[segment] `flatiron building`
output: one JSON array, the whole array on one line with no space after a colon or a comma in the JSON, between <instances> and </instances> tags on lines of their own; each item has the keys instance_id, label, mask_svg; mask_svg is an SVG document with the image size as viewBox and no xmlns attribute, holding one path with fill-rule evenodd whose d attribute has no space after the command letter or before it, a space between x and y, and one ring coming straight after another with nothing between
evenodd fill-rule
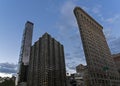
<instances>
[{"instance_id":1,"label":"flatiron building","mask_svg":"<svg viewBox=\"0 0 120 86\"><path fill-rule=\"evenodd\" d=\"M111 58L111 53L107 43L106 40L106 39L103 32L103 27L88 14L82 9L80 7L76 7L74 10L74 13L78 24L81 37L83 46L86 59L88 70L89 78L88 76L89 80L87 83L90 83L86 86L120 86L120 79L119 74L116 69L115 64L112 57Z\"/></svg>"}]
</instances>

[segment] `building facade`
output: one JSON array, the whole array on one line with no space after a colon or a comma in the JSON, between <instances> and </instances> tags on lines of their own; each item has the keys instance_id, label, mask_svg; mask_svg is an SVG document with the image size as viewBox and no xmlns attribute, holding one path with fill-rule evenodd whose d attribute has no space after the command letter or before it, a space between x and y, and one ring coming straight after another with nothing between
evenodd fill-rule
<instances>
[{"instance_id":1,"label":"building facade","mask_svg":"<svg viewBox=\"0 0 120 86\"><path fill-rule=\"evenodd\" d=\"M116 54L113 54L112 56L116 65L117 69L120 75L120 53Z\"/></svg>"},{"instance_id":2,"label":"building facade","mask_svg":"<svg viewBox=\"0 0 120 86\"><path fill-rule=\"evenodd\" d=\"M76 72L79 73L84 72L87 68L88 67L82 64L78 64L80 65L76 66Z\"/></svg>"},{"instance_id":3,"label":"building facade","mask_svg":"<svg viewBox=\"0 0 120 86\"><path fill-rule=\"evenodd\" d=\"M19 57L18 69L16 81L16 86L20 84L18 83L22 83L22 82L26 83L27 79L28 66L29 64L30 50L32 42L33 27L34 24L32 22L28 21L27 21L25 25L25 29L24 29L22 41L20 54Z\"/></svg>"},{"instance_id":4,"label":"building facade","mask_svg":"<svg viewBox=\"0 0 120 86\"><path fill-rule=\"evenodd\" d=\"M76 17L79 28L80 33L84 50L85 55L88 69L89 81L90 82L88 86L120 86L120 81L119 74L115 66L115 64L112 57L111 58L111 53L107 43L104 35L102 29L103 31L103 27L97 22L89 15L82 9L80 7L76 7L74 10L75 17Z\"/></svg>"},{"instance_id":5,"label":"building facade","mask_svg":"<svg viewBox=\"0 0 120 86\"><path fill-rule=\"evenodd\" d=\"M82 73L75 73L70 76L74 77L73 80L74 78L76 82L76 86L85 86L84 82L83 75Z\"/></svg>"},{"instance_id":6,"label":"building facade","mask_svg":"<svg viewBox=\"0 0 120 86\"><path fill-rule=\"evenodd\" d=\"M76 72L80 75L81 75L84 85L82 86L87 86L88 85L89 86L89 82L88 77L89 79L88 70L87 66L86 66L82 64L78 64L80 65L76 66Z\"/></svg>"},{"instance_id":7,"label":"building facade","mask_svg":"<svg viewBox=\"0 0 120 86\"><path fill-rule=\"evenodd\" d=\"M64 54L63 45L62 45L48 34L49 33L46 33L36 42L35 43L31 48L30 61L28 76L28 83L27 81L28 86L66 86L66 76L65 65L65 61Z\"/></svg>"},{"instance_id":8,"label":"building facade","mask_svg":"<svg viewBox=\"0 0 120 86\"><path fill-rule=\"evenodd\" d=\"M71 86L70 81L71 76L70 75L66 75L66 82L67 86Z\"/></svg>"}]
</instances>

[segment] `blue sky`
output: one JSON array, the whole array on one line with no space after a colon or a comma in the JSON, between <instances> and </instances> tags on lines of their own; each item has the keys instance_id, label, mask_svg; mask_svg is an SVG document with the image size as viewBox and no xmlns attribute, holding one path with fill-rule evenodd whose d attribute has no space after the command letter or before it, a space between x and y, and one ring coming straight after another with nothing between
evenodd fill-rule
<instances>
[{"instance_id":1,"label":"blue sky","mask_svg":"<svg viewBox=\"0 0 120 86\"><path fill-rule=\"evenodd\" d=\"M38 40L38 38L42 36L45 32L47 32L53 37L57 40L64 45L65 54L66 62L66 68L68 72L74 72L76 66L81 63L82 64L86 64L83 51L79 32L75 17L73 13L73 10L75 6L79 6L83 8L86 11L101 24L104 28L104 32L108 43L112 53L119 53L120 51L120 9L119 11L120 5L119 6L120 0L28 0L30 1L24 0L10 0L12 1L4 0L0 0L0 72L3 73L15 73L16 67L16 65L18 61L21 43L24 26L25 22L28 20L34 23L33 42L33 43ZM12 67L8 67L9 64Z\"/></svg>"}]
</instances>

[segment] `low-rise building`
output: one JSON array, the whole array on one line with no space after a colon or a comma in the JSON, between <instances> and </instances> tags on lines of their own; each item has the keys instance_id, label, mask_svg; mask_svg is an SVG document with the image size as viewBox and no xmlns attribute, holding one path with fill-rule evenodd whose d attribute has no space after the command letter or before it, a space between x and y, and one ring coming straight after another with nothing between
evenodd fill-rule
<instances>
[{"instance_id":1,"label":"low-rise building","mask_svg":"<svg viewBox=\"0 0 120 86\"><path fill-rule=\"evenodd\" d=\"M75 77L81 80L80 83L83 85L77 85L80 86L89 86L88 74L88 70L87 66L86 66L82 64L78 64L80 65L76 66L76 70L78 75L76 75L80 77L78 78L79 77Z\"/></svg>"},{"instance_id":2,"label":"low-rise building","mask_svg":"<svg viewBox=\"0 0 120 86\"><path fill-rule=\"evenodd\" d=\"M84 77L82 73L75 73L74 76L74 78L76 81L77 86L85 86L84 83Z\"/></svg>"},{"instance_id":3,"label":"low-rise building","mask_svg":"<svg viewBox=\"0 0 120 86\"><path fill-rule=\"evenodd\" d=\"M120 53L116 54L113 54L112 56L116 65L117 69L120 75Z\"/></svg>"}]
</instances>

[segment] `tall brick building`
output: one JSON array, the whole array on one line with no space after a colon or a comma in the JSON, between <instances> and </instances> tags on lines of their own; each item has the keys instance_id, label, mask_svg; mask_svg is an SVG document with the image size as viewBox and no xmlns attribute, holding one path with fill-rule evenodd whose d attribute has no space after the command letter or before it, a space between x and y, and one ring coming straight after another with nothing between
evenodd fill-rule
<instances>
[{"instance_id":1,"label":"tall brick building","mask_svg":"<svg viewBox=\"0 0 120 86\"><path fill-rule=\"evenodd\" d=\"M102 29L103 31L103 27L97 22L89 15L82 9L80 7L76 7L74 10L75 17L76 17L79 28L80 33L83 45L85 55L88 69L89 79L89 85L87 86L120 86L120 81L119 74L115 66L115 64L112 57L111 58L111 53L107 43L104 35Z\"/></svg>"},{"instance_id":2,"label":"tall brick building","mask_svg":"<svg viewBox=\"0 0 120 86\"><path fill-rule=\"evenodd\" d=\"M64 54L63 45L62 45L48 34L49 33L46 33L36 42L35 43L31 48L30 62L29 66L28 79L28 83L27 81L28 86L66 86L66 76L65 65Z\"/></svg>"}]
</instances>

